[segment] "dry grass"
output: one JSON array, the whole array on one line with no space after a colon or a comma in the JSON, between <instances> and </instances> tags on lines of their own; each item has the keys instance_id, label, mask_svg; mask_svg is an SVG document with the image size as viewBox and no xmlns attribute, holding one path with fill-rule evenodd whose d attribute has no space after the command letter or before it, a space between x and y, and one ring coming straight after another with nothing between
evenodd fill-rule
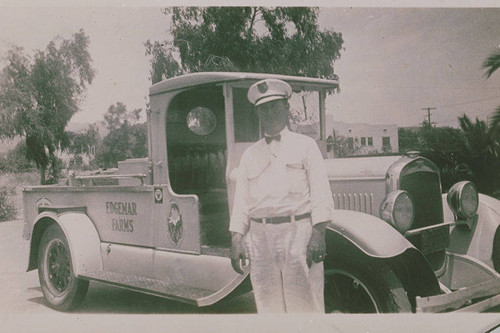
<instances>
[{"instance_id":1,"label":"dry grass","mask_svg":"<svg viewBox=\"0 0 500 333\"><path fill-rule=\"evenodd\" d=\"M3 186L15 188L15 195L11 198L11 202L17 210L17 219L21 219L23 215L22 198L22 191L25 186L40 185L40 176L38 172L34 171L35 172L19 173L0 173L0 187L4 187Z\"/></svg>"}]
</instances>

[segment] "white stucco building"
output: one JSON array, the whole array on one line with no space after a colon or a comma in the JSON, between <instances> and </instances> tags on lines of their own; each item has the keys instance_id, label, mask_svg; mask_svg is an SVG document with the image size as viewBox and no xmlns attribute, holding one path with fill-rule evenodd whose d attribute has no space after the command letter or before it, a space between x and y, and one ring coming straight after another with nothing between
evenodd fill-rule
<instances>
[{"instance_id":1,"label":"white stucco building","mask_svg":"<svg viewBox=\"0 0 500 333\"><path fill-rule=\"evenodd\" d=\"M326 115L326 129L327 137L330 136L334 138L340 136L346 138L349 150L352 150L352 155L364 155L372 153L378 153L389 152L396 153L399 151L398 138L398 126L394 124L373 125L361 123L346 123L337 121L333 121L333 115Z\"/></svg>"}]
</instances>

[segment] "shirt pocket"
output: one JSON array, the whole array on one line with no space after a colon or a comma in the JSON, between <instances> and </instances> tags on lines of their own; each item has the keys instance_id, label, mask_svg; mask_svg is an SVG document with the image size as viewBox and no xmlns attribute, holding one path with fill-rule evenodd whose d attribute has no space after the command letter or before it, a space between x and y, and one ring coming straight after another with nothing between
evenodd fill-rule
<instances>
[{"instance_id":1,"label":"shirt pocket","mask_svg":"<svg viewBox=\"0 0 500 333\"><path fill-rule=\"evenodd\" d=\"M291 194L305 194L308 189L307 173L305 164L300 161L288 161L286 164L286 168L288 188L288 192Z\"/></svg>"}]
</instances>

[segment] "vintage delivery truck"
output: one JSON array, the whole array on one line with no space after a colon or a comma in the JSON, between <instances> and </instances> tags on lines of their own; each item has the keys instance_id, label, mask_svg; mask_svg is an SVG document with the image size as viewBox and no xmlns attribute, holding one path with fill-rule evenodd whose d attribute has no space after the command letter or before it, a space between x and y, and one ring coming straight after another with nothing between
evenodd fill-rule
<instances>
[{"instance_id":1,"label":"vintage delivery truck","mask_svg":"<svg viewBox=\"0 0 500 333\"><path fill-rule=\"evenodd\" d=\"M117 173L75 177L75 182L67 186L38 186L24 188L25 223L23 236L30 248L27 270L38 269L41 288L49 306L65 312L82 302L91 280L201 306L214 304L248 283L248 273L241 275L233 271L229 258L230 238L228 227L235 186L236 172L243 150L262 137L262 130L252 106L247 99L247 89L256 81L271 77L282 79L292 86L290 129L315 137L322 152L326 151L325 103L328 94L339 86L331 80L265 74L220 72L188 74L158 83L150 87L150 109L147 114L149 158L120 161ZM390 156L325 159L335 204L335 216L327 231L327 257L325 263L325 303L327 312L365 313L374 312L400 312L483 311L500 303L500 239L498 228L500 221L500 201L478 193L473 183L466 181L455 184L448 194L442 194L439 170L432 162L414 153L404 156ZM107 185L100 185L105 177Z\"/></svg>"}]
</instances>

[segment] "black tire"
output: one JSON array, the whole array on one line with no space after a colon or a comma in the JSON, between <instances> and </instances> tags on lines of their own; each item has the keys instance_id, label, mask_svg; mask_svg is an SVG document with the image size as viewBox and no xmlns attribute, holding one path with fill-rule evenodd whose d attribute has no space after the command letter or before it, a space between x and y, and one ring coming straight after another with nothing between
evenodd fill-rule
<instances>
[{"instance_id":1,"label":"black tire","mask_svg":"<svg viewBox=\"0 0 500 333\"><path fill-rule=\"evenodd\" d=\"M344 263L325 263L325 287L324 291L325 301L325 309L326 313L389 313L412 312L412 308L408 296L396 274L387 267L378 267L374 270L367 267L358 267Z\"/></svg>"},{"instance_id":2,"label":"black tire","mask_svg":"<svg viewBox=\"0 0 500 333\"><path fill-rule=\"evenodd\" d=\"M498 227L495 233L492 248L492 259L495 271L500 272L500 227Z\"/></svg>"},{"instance_id":3,"label":"black tire","mask_svg":"<svg viewBox=\"0 0 500 333\"><path fill-rule=\"evenodd\" d=\"M82 302L87 292L89 284L88 281L79 279L74 276L69 245L65 235L58 225L54 224L46 229L41 239L38 255L38 272L41 289L50 307L60 311L69 311L73 309Z\"/></svg>"}]
</instances>

